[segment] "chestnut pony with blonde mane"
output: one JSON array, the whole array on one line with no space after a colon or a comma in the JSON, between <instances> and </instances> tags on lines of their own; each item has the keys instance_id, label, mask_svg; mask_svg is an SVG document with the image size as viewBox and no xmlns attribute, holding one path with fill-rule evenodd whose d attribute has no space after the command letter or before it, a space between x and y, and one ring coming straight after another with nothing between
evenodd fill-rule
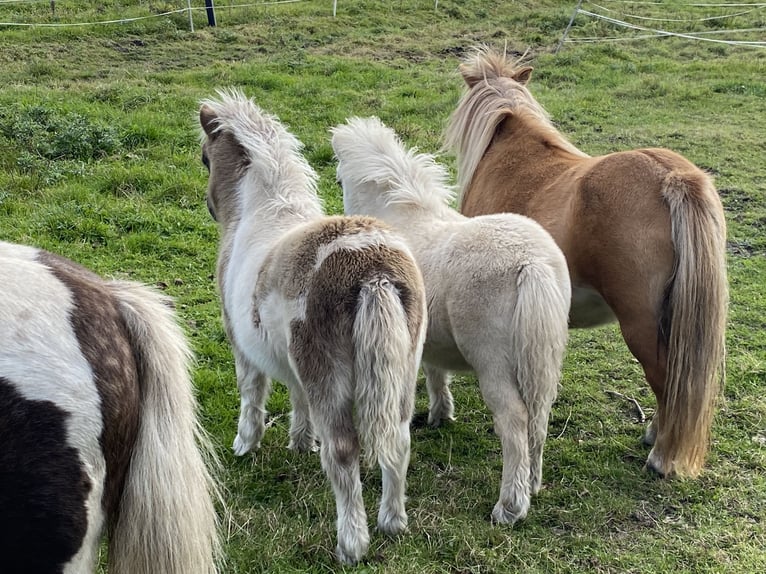
<instances>
[{"instance_id":1,"label":"chestnut pony with blonde mane","mask_svg":"<svg viewBox=\"0 0 766 574\"><path fill-rule=\"evenodd\" d=\"M526 87L533 68L510 61L505 55L484 47L473 52L459 67L467 88L447 126L445 146L457 154L461 212L470 216L499 212L518 212L537 220L550 232L567 258L573 288L569 327L590 327L617 319L627 346L640 363L657 400L657 410L644 438L652 447L646 465L664 476L673 474L696 476L704 464L718 391L724 376L724 343L728 293L725 254L726 225L722 205L710 178L686 159L666 149L653 148L619 152L593 158L577 149L554 128L547 114Z\"/></svg>"}]
</instances>

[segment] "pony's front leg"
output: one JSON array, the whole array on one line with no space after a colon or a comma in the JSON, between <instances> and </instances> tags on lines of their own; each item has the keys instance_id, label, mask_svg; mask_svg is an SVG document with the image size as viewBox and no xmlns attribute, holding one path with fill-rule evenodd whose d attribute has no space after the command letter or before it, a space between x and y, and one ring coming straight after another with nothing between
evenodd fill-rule
<instances>
[{"instance_id":1,"label":"pony's front leg","mask_svg":"<svg viewBox=\"0 0 766 574\"><path fill-rule=\"evenodd\" d=\"M322 466L332 485L336 501L337 523L337 538L336 557L341 563L355 564L364 556L369 546L369 533L367 527L367 521L362 494L359 465L360 448L357 435L354 429L351 413L341 415L342 421L325 421L324 428L320 429L321 455Z\"/></svg>"},{"instance_id":2,"label":"pony's front leg","mask_svg":"<svg viewBox=\"0 0 766 574\"><path fill-rule=\"evenodd\" d=\"M235 366L240 397L240 414L238 424L238 432L233 444L234 455L241 456L260 447L260 443L265 430L265 404L271 389L271 382L269 378L237 351L235 349Z\"/></svg>"},{"instance_id":3,"label":"pony's front leg","mask_svg":"<svg viewBox=\"0 0 766 574\"><path fill-rule=\"evenodd\" d=\"M526 516L530 505L530 464L528 434L528 413L515 382L509 381L507 376L489 376L479 374L480 389L487 405L493 414L495 431L500 438L503 455L503 468L499 499L492 512L492 518L495 522L512 524Z\"/></svg>"},{"instance_id":4,"label":"pony's front leg","mask_svg":"<svg viewBox=\"0 0 766 574\"><path fill-rule=\"evenodd\" d=\"M442 422L454 420L454 404L452 395L449 389L450 376L448 371L439 368L423 362L422 366L426 377L426 384L429 396L429 407L428 424L434 427L440 426Z\"/></svg>"}]
</instances>

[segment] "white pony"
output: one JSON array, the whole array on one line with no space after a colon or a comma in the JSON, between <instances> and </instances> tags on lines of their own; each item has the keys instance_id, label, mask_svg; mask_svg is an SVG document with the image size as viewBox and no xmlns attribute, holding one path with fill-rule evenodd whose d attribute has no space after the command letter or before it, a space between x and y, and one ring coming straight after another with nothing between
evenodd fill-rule
<instances>
[{"instance_id":1,"label":"white pony","mask_svg":"<svg viewBox=\"0 0 766 574\"><path fill-rule=\"evenodd\" d=\"M82 574L96 570L102 533L108 538L108 573L113 574L214 574L220 553L215 500L218 495L204 460L215 461L197 417L189 370L191 353L176 319L169 298L134 282L105 280L72 261L33 247L0 242L0 423L0 570L5 574L49 573Z\"/></svg>"},{"instance_id":2,"label":"white pony","mask_svg":"<svg viewBox=\"0 0 766 574\"><path fill-rule=\"evenodd\" d=\"M477 374L482 394L492 413L503 451L503 473L499 499L491 515L496 522L512 523L527 515L531 494L537 493L541 485L542 456L549 413L557 391L567 338L570 285L565 258L548 233L527 217L505 214L467 219L448 206L452 196L445 169L430 156L405 150L395 133L376 118L354 118L332 130L332 144L339 163L336 174L343 188L345 212L349 214L363 213L381 218L402 233L420 265L426 286L429 322L423 358L430 400L429 421L433 426L453 417L453 399L448 387L448 371L471 370Z\"/></svg>"},{"instance_id":3,"label":"white pony","mask_svg":"<svg viewBox=\"0 0 766 574\"><path fill-rule=\"evenodd\" d=\"M360 435L370 462L376 457L382 469L383 489L377 528L392 535L406 529L405 478L410 452L409 426L413 409L417 373L426 327L423 279L408 248L387 226L368 217L325 217L316 190L316 175L300 153L301 143L277 120L238 92L219 92L220 100L203 100L199 116L203 131L203 162L210 171L207 194L208 208L222 231L217 273L225 328L233 349L242 408L233 449L238 456L259 447L264 431L265 406L272 376L288 385L292 407L289 447L303 452L315 446L315 430L320 441L322 465L332 484L337 504L338 561L355 564L365 553L370 545L359 474Z\"/></svg>"}]
</instances>

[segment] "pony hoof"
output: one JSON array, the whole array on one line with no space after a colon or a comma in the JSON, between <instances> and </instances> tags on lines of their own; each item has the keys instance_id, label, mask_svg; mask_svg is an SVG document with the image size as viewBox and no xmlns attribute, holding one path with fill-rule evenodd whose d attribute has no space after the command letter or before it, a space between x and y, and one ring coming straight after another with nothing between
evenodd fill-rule
<instances>
[{"instance_id":1,"label":"pony hoof","mask_svg":"<svg viewBox=\"0 0 766 574\"><path fill-rule=\"evenodd\" d=\"M645 463L644 469L657 475L661 478L670 478L675 474L672 466L669 468L665 465L662 457L655 452L655 449L652 449Z\"/></svg>"},{"instance_id":2,"label":"pony hoof","mask_svg":"<svg viewBox=\"0 0 766 574\"><path fill-rule=\"evenodd\" d=\"M336 548L335 554L337 561L343 564L352 566L357 564L361 559L364 554L364 550L358 549L354 551L347 551L343 549L339 544Z\"/></svg>"},{"instance_id":3,"label":"pony hoof","mask_svg":"<svg viewBox=\"0 0 766 574\"><path fill-rule=\"evenodd\" d=\"M390 536L394 536L403 533L407 530L408 518L406 514L401 515L395 515L378 517L378 530L384 534Z\"/></svg>"},{"instance_id":4,"label":"pony hoof","mask_svg":"<svg viewBox=\"0 0 766 574\"><path fill-rule=\"evenodd\" d=\"M238 434L235 439L233 445L233 451L236 456L242 456L253 450L260 448L260 443L256 442L246 441Z\"/></svg>"},{"instance_id":5,"label":"pony hoof","mask_svg":"<svg viewBox=\"0 0 766 574\"><path fill-rule=\"evenodd\" d=\"M299 440L291 440L287 448L290 450L300 453L314 452L318 452L319 448L318 444L313 440L307 440L301 439Z\"/></svg>"},{"instance_id":6,"label":"pony hoof","mask_svg":"<svg viewBox=\"0 0 766 574\"><path fill-rule=\"evenodd\" d=\"M522 520L526 517L528 509L528 505L520 507L510 507L498 502L495 506L492 512L492 523L513 525L517 521Z\"/></svg>"}]
</instances>

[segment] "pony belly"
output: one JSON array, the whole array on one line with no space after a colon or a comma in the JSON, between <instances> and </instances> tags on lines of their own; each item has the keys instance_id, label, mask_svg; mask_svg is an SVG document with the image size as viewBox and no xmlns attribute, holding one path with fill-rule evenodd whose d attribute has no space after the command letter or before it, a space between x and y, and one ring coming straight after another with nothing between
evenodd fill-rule
<instances>
[{"instance_id":1,"label":"pony belly","mask_svg":"<svg viewBox=\"0 0 766 574\"><path fill-rule=\"evenodd\" d=\"M458 348L454 345L442 345L426 340L423 350L422 358L423 362L448 371L472 371L473 367L467 362Z\"/></svg>"},{"instance_id":2,"label":"pony belly","mask_svg":"<svg viewBox=\"0 0 766 574\"><path fill-rule=\"evenodd\" d=\"M572 297L569 318L569 328L590 328L616 321L616 318L612 310L600 294L594 288L572 285Z\"/></svg>"},{"instance_id":3,"label":"pony belly","mask_svg":"<svg viewBox=\"0 0 766 574\"><path fill-rule=\"evenodd\" d=\"M248 360L267 376L285 383L291 382L295 377L289 358L289 342L290 322L303 316L297 307L301 307L297 301L289 301L272 292L260 302L252 313L241 315L232 321L232 342L246 356Z\"/></svg>"}]
</instances>

